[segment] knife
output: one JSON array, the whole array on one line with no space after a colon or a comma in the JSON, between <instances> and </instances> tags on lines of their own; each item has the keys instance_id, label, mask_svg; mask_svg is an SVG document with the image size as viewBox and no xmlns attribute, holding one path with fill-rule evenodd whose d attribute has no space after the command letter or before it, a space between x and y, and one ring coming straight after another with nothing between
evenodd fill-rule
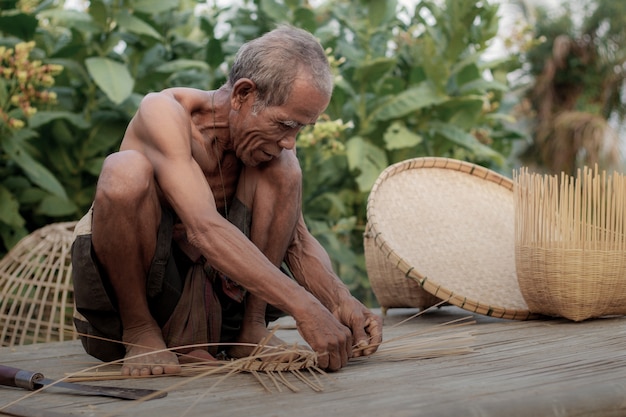
<instances>
[{"instance_id":1,"label":"knife","mask_svg":"<svg viewBox=\"0 0 626 417\"><path fill-rule=\"evenodd\" d=\"M168 392L146 389L126 388L103 386L97 386L87 385L63 381L56 381L46 378L41 373L0 365L0 385L22 388L28 390L33 391L49 385L59 388L76 391L86 394L132 400L141 399L148 396L152 399L165 397Z\"/></svg>"}]
</instances>

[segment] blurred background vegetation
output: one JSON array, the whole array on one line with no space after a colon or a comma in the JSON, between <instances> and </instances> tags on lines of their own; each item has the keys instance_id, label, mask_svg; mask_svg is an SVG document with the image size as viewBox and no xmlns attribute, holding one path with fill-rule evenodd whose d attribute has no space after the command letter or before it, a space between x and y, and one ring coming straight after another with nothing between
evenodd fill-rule
<instances>
[{"instance_id":1,"label":"blurred background vegetation","mask_svg":"<svg viewBox=\"0 0 626 417\"><path fill-rule=\"evenodd\" d=\"M193 0L95 0L70 4L52 0L0 0L0 257L29 232L52 222L76 220L89 208L104 156L117 150L126 126L145 93L175 86L215 89L224 83L235 52L242 43L274 28L279 23L289 23L314 33L326 48L336 76L334 96L322 120L313 128L302 132L297 144L304 175L304 212L309 228L329 252L337 272L360 300L375 306L365 270L362 241L366 220L366 198L379 173L392 163L419 156L442 156L471 161L510 176L514 167L524 165L546 172L572 172L580 165L598 163L607 170L622 168L620 131L624 121L624 86L626 47L626 2L602 0L561 1L558 9L541 9L524 0L506 3L510 16L503 15L500 3L483 0L416 0L406 4L390 0L325 1L287 0L246 0L227 6ZM489 51L499 36L503 46L497 55ZM506 16L506 29L498 31Z\"/></svg>"}]
</instances>

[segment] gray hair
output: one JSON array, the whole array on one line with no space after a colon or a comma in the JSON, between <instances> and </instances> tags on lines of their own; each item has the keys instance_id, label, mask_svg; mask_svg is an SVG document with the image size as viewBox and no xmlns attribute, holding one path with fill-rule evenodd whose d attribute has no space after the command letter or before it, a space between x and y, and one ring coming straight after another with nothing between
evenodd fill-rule
<instances>
[{"instance_id":1,"label":"gray hair","mask_svg":"<svg viewBox=\"0 0 626 417\"><path fill-rule=\"evenodd\" d=\"M232 87L240 78L248 78L256 84L257 92L255 107L258 110L264 107L283 105L287 100L296 77L303 72L311 77L314 86L321 92L331 97L333 86L333 79L328 60L322 47L313 35L301 29L285 25L278 28L244 44L237 53L229 75L228 86Z\"/></svg>"}]
</instances>

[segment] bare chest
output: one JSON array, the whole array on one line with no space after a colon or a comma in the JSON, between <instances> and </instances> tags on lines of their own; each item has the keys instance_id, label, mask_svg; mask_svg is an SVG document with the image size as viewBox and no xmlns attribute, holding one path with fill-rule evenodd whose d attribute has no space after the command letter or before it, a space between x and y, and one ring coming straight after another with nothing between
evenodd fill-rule
<instances>
[{"instance_id":1,"label":"bare chest","mask_svg":"<svg viewBox=\"0 0 626 417\"><path fill-rule=\"evenodd\" d=\"M212 141L207 145L194 140L192 143L192 154L193 158L199 166L213 194L217 208L222 212L226 204L230 204L236 193L241 170L241 166L234 153L230 153L218 154L214 147L211 145Z\"/></svg>"},{"instance_id":2,"label":"bare chest","mask_svg":"<svg viewBox=\"0 0 626 417\"><path fill-rule=\"evenodd\" d=\"M222 158L219 164L210 171L204 171L205 176L214 196L217 208L221 211L226 207L230 205L236 193L241 169L236 157L234 155Z\"/></svg>"}]
</instances>

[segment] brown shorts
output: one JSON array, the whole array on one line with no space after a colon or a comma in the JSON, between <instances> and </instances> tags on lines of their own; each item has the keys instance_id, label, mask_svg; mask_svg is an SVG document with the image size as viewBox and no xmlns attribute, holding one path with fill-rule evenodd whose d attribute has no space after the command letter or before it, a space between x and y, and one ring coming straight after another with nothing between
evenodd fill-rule
<instances>
[{"instance_id":1,"label":"brown shorts","mask_svg":"<svg viewBox=\"0 0 626 417\"><path fill-rule=\"evenodd\" d=\"M123 358L125 354L125 347L119 342L122 338L122 325L118 310L116 297L109 279L94 255L90 233L77 234L72 246L72 268L76 313L74 319L74 323L86 352L102 361L111 361ZM174 220L171 213L164 209L158 234L156 251L147 278L146 290L150 311L161 328L166 323L180 299L184 286L185 278L193 263L178 247L172 238ZM237 302L224 293L222 285L212 285L221 305L222 317L220 342L226 343L234 341L239 333L243 316L244 303ZM230 221L248 236L252 213L241 202L235 200L229 210ZM268 310L267 321L273 320L283 314L270 306ZM216 274L211 274L210 268L205 268L209 277ZM222 281L211 279L213 283Z\"/></svg>"}]
</instances>

